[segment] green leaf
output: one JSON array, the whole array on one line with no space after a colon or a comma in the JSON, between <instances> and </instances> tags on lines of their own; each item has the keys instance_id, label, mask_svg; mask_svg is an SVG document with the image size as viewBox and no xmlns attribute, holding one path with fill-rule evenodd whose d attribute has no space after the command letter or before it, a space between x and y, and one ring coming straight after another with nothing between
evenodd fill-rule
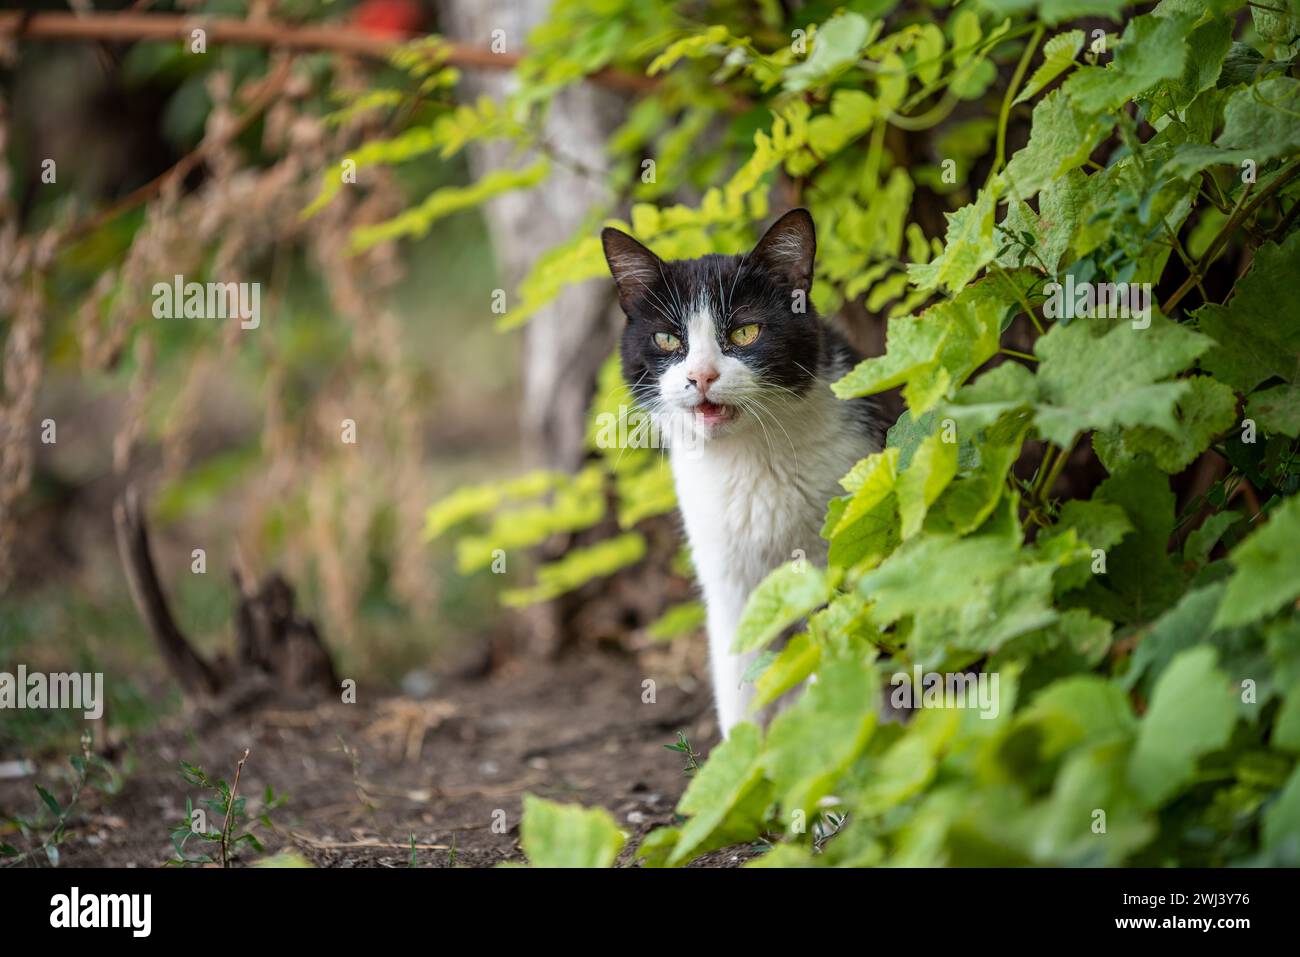
<instances>
[{"instance_id":1,"label":"green leaf","mask_svg":"<svg viewBox=\"0 0 1300 957\"><path fill-rule=\"evenodd\" d=\"M830 542L828 560L833 566L848 567L882 558L892 549L897 537L897 515L895 490L899 450L893 447L859 461L841 483L852 495L832 500L822 533Z\"/></svg>"},{"instance_id":2,"label":"green leaf","mask_svg":"<svg viewBox=\"0 0 1300 957\"><path fill-rule=\"evenodd\" d=\"M1014 362L1005 362L984 374L977 380L958 391L944 407L944 412L955 419L964 433L987 428L1009 412L1030 407L1038 397L1037 381L1034 374L1024 366Z\"/></svg>"},{"instance_id":3,"label":"green leaf","mask_svg":"<svg viewBox=\"0 0 1300 957\"><path fill-rule=\"evenodd\" d=\"M811 52L807 60L786 70L784 76L784 87L787 92L798 92L820 85L844 68L857 62L864 46L868 43L871 33L870 22L860 14L848 12L831 17L817 29Z\"/></svg>"},{"instance_id":4,"label":"green leaf","mask_svg":"<svg viewBox=\"0 0 1300 957\"><path fill-rule=\"evenodd\" d=\"M1188 17L1143 15L1131 20L1120 39L1111 62L1104 67L1083 67L1067 80L1062 89L1080 109L1089 114L1117 109L1163 81L1179 79L1182 75L1187 53L1186 37L1192 20Z\"/></svg>"},{"instance_id":5,"label":"green leaf","mask_svg":"<svg viewBox=\"0 0 1300 957\"><path fill-rule=\"evenodd\" d=\"M962 289L954 299L936 304L917 316L889 320L887 335L887 352L882 356L865 360L831 386L840 399L874 394L904 384L904 396L914 416L921 415L962 384L969 375L997 352L1002 318L1009 302L1014 301L1014 294L1001 277L991 277ZM1015 274L1012 282L1027 283L1029 277Z\"/></svg>"},{"instance_id":6,"label":"green leaf","mask_svg":"<svg viewBox=\"0 0 1300 957\"><path fill-rule=\"evenodd\" d=\"M536 471L505 481L460 487L430 507L426 513L425 540L433 540L455 526L472 518L492 512L506 504L540 496L569 481L569 477L560 472Z\"/></svg>"},{"instance_id":7,"label":"green leaf","mask_svg":"<svg viewBox=\"0 0 1300 957\"><path fill-rule=\"evenodd\" d=\"M993 512L1005 493L1007 476L1020 455L1027 423L1023 423L1008 441L989 441L978 445L980 463L970 474L960 477L945 489L931 508L926 520L926 530L936 532L948 532L959 535L969 534L982 525Z\"/></svg>"},{"instance_id":8,"label":"green leaf","mask_svg":"<svg viewBox=\"0 0 1300 957\"><path fill-rule=\"evenodd\" d=\"M821 645L813 641L808 633L802 632L793 636L755 683L756 694L755 703L757 707L764 707L805 680L817 666L821 659Z\"/></svg>"},{"instance_id":9,"label":"green leaf","mask_svg":"<svg viewBox=\"0 0 1300 957\"><path fill-rule=\"evenodd\" d=\"M523 815L520 827L520 841L532 867L599 868L612 866L624 844L624 836L609 813L602 808L586 808L554 802L526 793L523 800Z\"/></svg>"},{"instance_id":10,"label":"green leaf","mask_svg":"<svg viewBox=\"0 0 1300 957\"><path fill-rule=\"evenodd\" d=\"M1232 685L1217 667L1215 649L1203 646L1190 649L1176 656L1155 684L1150 707L1141 722L1137 739L1129 764L1129 780L1148 806L1159 806L1192 782L1199 757L1225 745L1236 719Z\"/></svg>"},{"instance_id":11,"label":"green leaf","mask_svg":"<svg viewBox=\"0 0 1300 957\"><path fill-rule=\"evenodd\" d=\"M1215 612L1222 599L1224 586L1221 582L1185 593L1175 605L1159 617L1138 643L1127 671L1119 680L1124 687L1131 690L1136 689L1149 696L1155 680L1167 671L1169 664L1176 655L1191 648L1209 643L1214 629L1211 623Z\"/></svg>"},{"instance_id":12,"label":"green leaf","mask_svg":"<svg viewBox=\"0 0 1300 957\"><path fill-rule=\"evenodd\" d=\"M813 867L816 863L810 851L798 845L780 843L759 856L745 863L745 868L802 868Z\"/></svg>"},{"instance_id":13,"label":"green leaf","mask_svg":"<svg viewBox=\"0 0 1300 957\"><path fill-rule=\"evenodd\" d=\"M978 0L978 5L996 16L1007 16L1027 13L1035 9L1039 17L1049 26L1084 17L1104 17L1113 21L1118 20L1127 0Z\"/></svg>"},{"instance_id":14,"label":"green leaf","mask_svg":"<svg viewBox=\"0 0 1300 957\"><path fill-rule=\"evenodd\" d=\"M1233 389L1206 376L1195 376L1186 380L1189 389L1176 403L1175 412L1177 427L1172 433L1144 425L1099 434L1093 438L1101 459L1109 466L1142 453L1150 454L1160 469L1171 474L1181 472L1209 447L1214 438L1228 429L1235 420L1237 399Z\"/></svg>"},{"instance_id":15,"label":"green leaf","mask_svg":"<svg viewBox=\"0 0 1300 957\"><path fill-rule=\"evenodd\" d=\"M1237 513L1230 511L1210 514L1198 529L1189 534L1183 548L1183 561L1197 566L1206 564L1212 551L1228 528L1241 518Z\"/></svg>"},{"instance_id":16,"label":"green leaf","mask_svg":"<svg viewBox=\"0 0 1300 957\"><path fill-rule=\"evenodd\" d=\"M703 604L697 601L688 601L671 606L662 613L660 617L647 627L647 633L656 640L667 641L693 632L704 624L706 613Z\"/></svg>"},{"instance_id":17,"label":"green leaf","mask_svg":"<svg viewBox=\"0 0 1300 957\"><path fill-rule=\"evenodd\" d=\"M726 26L714 25L699 33L677 40L664 49L647 67L646 74L652 76L669 69L682 58L694 58L704 56L725 43L731 38Z\"/></svg>"},{"instance_id":18,"label":"green leaf","mask_svg":"<svg viewBox=\"0 0 1300 957\"><path fill-rule=\"evenodd\" d=\"M1269 241L1257 249L1250 271L1237 282L1232 296L1225 305L1207 304L1195 313L1200 329L1218 343L1202 358L1202 365L1219 379L1246 393L1267 379L1277 376L1293 383L1300 382L1300 325L1289 310L1278 306L1294 297L1295 264L1300 261L1300 231L1295 231L1280 246Z\"/></svg>"},{"instance_id":19,"label":"green leaf","mask_svg":"<svg viewBox=\"0 0 1300 957\"><path fill-rule=\"evenodd\" d=\"M44 803L56 819L62 815L62 809L50 792L40 785L36 785L36 790Z\"/></svg>"},{"instance_id":20,"label":"green leaf","mask_svg":"<svg viewBox=\"0 0 1300 957\"><path fill-rule=\"evenodd\" d=\"M668 860L680 837L681 829L677 827L659 827L649 833L637 849L636 857L643 862L645 867L664 867L668 865Z\"/></svg>"},{"instance_id":21,"label":"green leaf","mask_svg":"<svg viewBox=\"0 0 1300 957\"><path fill-rule=\"evenodd\" d=\"M1279 434L1300 438L1300 376L1298 381L1255 392L1247 400L1245 416L1255 420L1260 430L1267 434Z\"/></svg>"},{"instance_id":22,"label":"green leaf","mask_svg":"<svg viewBox=\"0 0 1300 957\"><path fill-rule=\"evenodd\" d=\"M1011 196L1022 199L1030 198L1055 179L1084 164L1095 147L1114 125L1114 116L1107 114L1096 115L1082 109L1059 88L1048 94L1034 107L1029 142L1012 157L1002 175L1007 182Z\"/></svg>"},{"instance_id":23,"label":"green leaf","mask_svg":"<svg viewBox=\"0 0 1300 957\"><path fill-rule=\"evenodd\" d=\"M888 749L870 764L870 776L863 790L854 803L860 814L878 815L917 795L933 779L938 763L936 758L958 728L957 711L940 709L921 711L903 736L890 745Z\"/></svg>"},{"instance_id":24,"label":"green leaf","mask_svg":"<svg viewBox=\"0 0 1300 957\"><path fill-rule=\"evenodd\" d=\"M902 472L897 481L897 493L902 538L907 539L919 532L927 511L956 475L958 466L956 442L945 442L943 434L935 433L922 442L908 468Z\"/></svg>"},{"instance_id":25,"label":"green leaf","mask_svg":"<svg viewBox=\"0 0 1300 957\"><path fill-rule=\"evenodd\" d=\"M763 648L786 629L826 602L831 592L823 572L804 558L781 565L768 574L750 595L738 626L732 649L733 653L739 654Z\"/></svg>"},{"instance_id":26,"label":"green leaf","mask_svg":"<svg viewBox=\"0 0 1300 957\"><path fill-rule=\"evenodd\" d=\"M1069 448L1080 431L1118 426L1153 426L1171 434L1179 428L1174 407L1191 387L1184 381L1160 382L1185 369L1213 343L1183 326L1153 317L1148 328L1135 330L1127 320L1111 325L1098 319L1056 325L1034 345L1041 362L1036 376L1041 400L1034 421L1043 436L1063 448Z\"/></svg>"},{"instance_id":27,"label":"green leaf","mask_svg":"<svg viewBox=\"0 0 1300 957\"><path fill-rule=\"evenodd\" d=\"M1011 246L996 260L1005 267L1014 267L1023 263L1040 265L1050 272L1055 272L1067 251L1077 229L1084 219L1084 210L1091 191L1095 186L1082 171L1075 169L1053 179L1040 190L1038 205L1040 212L1036 213L1023 200L1013 200L1001 225L1004 236L1009 232L1017 236L1027 233L1031 243Z\"/></svg>"},{"instance_id":28,"label":"green leaf","mask_svg":"<svg viewBox=\"0 0 1300 957\"><path fill-rule=\"evenodd\" d=\"M1033 724L1040 732L1039 747L1041 755L1046 758L1054 757L1082 744L1092 745L1130 737L1138 726L1125 694L1119 687L1099 676L1091 675L1078 675L1055 682L1038 693L1016 720L1017 724Z\"/></svg>"},{"instance_id":29,"label":"green leaf","mask_svg":"<svg viewBox=\"0 0 1300 957\"><path fill-rule=\"evenodd\" d=\"M864 748L875 724L878 684L873 667L855 656L824 661L818 672L817 681L810 685L795 704L781 713L772 723L761 759L782 806L783 817L788 823L796 811L803 812L804 821L814 819L820 799L830 793L839 777Z\"/></svg>"},{"instance_id":30,"label":"green leaf","mask_svg":"<svg viewBox=\"0 0 1300 957\"><path fill-rule=\"evenodd\" d=\"M1212 16L1192 29L1186 38L1188 52L1183 71L1178 83L1174 85L1176 103L1180 106L1185 106L1194 100L1199 93L1214 87L1220 76L1224 59L1230 48L1234 23L1228 16ZM1198 16L1201 9L1195 8L1191 12Z\"/></svg>"},{"instance_id":31,"label":"green leaf","mask_svg":"<svg viewBox=\"0 0 1300 957\"><path fill-rule=\"evenodd\" d=\"M1012 638L1050 623L1058 616L1050 606L1053 563L1023 563L1017 542L1002 535L983 534L964 539L926 533L904 544L877 568L858 580L858 593L874 603L872 617L881 627L910 616L914 622L910 648L915 660L935 665L946 650L993 651Z\"/></svg>"},{"instance_id":32,"label":"green leaf","mask_svg":"<svg viewBox=\"0 0 1300 957\"><path fill-rule=\"evenodd\" d=\"M426 235L435 222L453 213L480 205L490 199L510 191L535 187L550 174L550 162L543 158L520 170L500 169L487 172L469 186L447 186L434 191L421 203L386 221L355 228L351 234L350 246L353 252L362 252L382 242L399 238L418 238Z\"/></svg>"},{"instance_id":33,"label":"green leaf","mask_svg":"<svg viewBox=\"0 0 1300 957\"><path fill-rule=\"evenodd\" d=\"M1300 764L1296 765L1282 790L1266 810L1263 817L1262 840L1263 846L1267 848L1276 848L1288 841L1293 845L1300 843Z\"/></svg>"},{"instance_id":34,"label":"green leaf","mask_svg":"<svg viewBox=\"0 0 1300 957\"><path fill-rule=\"evenodd\" d=\"M1092 501L1113 503L1122 507L1134 529L1106 553L1106 575L1093 576L1084 594L1088 608L1113 620L1127 622L1145 622L1157 616L1176 601L1182 587L1182 576L1167 551L1167 544L1173 531L1175 498L1169 486L1169 478L1151 465L1140 461L1126 464L1097 488Z\"/></svg>"},{"instance_id":35,"label":"green leaf","mask_svg":"<svg viewBox=\"0 0 1300 957\"><path fill-rule=\"evenodd\" d=\"M759 732L753 724L743 723L732 728L727 739L714 749L700 771L696 773L677 806L677 813L691 818L682 828L666 864L676 865L702 853L757 836L764 824L764 814L770 798L759 760Z\"/></svg>"},{"instance_id":36,"label":"green leaf","mask_svg":"<svg viewBox=\"0 0 1300 957\"><path fill-rule=\"evenodd\" d=\"M1300 752L1300 689L1292 688L1286 695L1282 706L1277 715L1273 733L1270 743L1273 747L1293 752Z\"/></svg>"},{"instance_id":37,"label":"green leaf","mask_svg":"<svg viewBox=\"0 0 1300 957\"><path fill-rule=\"evenodd\" d=\"M1300 151L1300 80L1287 76L1279 76L1264 80L1253 87L1235 92L1224 107L1224 129L1214 142L1223 149L1244 151L1260 165L1277 158L1291 156Z\"/></svg>"},{"instance_id":38,"label":"green leaf","mask_svg":"<svg viewBox=\"0 0 1300 957\"><path fill-rule=\"evenodd\" d=\"M907 469L920 444L927 438L936 432L936 425L940 424L938 415L934 409L914 419L910 409L905 409L886 434L886 448L899 448L898 470ZM978 449L970 439L962 439L957 446L957 461L959 469L966 470L976 467L979 463Z\"/></svg>"},{"instance_id":39,"label":"green leaf","mask_svg":"<svg viewBox=\"0 0 1300 957\"><path fill-rule=\"evenodd\" d=\"M1267 522L1230 553L1229 559L1236 570L1228 582L1227 591L1214 619L1216 627L1248 624L1272 613L1300 596L1300 502L1300 496L1293 496L1269 511Z\"/></svg>"},{"instance_id":40,"label":"green leaf","mask_svg":"<svg viewBox=\"0 0 1300 957\"><path fill-rule=\"evenodd\" d=\"M1046 42L1043 48L1043 62L1038 66L1014 101L1013 105L1030 99L1060 75L1075 65L1075 58L1083 48L1084 35L1082 30L1072 30L1053 37Z\"/></svg>"},{"instance_id":41,"label":"green leaf","mask_svg":"<svg viewBox=\"0 0 1300 957\"><path fill-rule=\"evenodd\" d=\"M1123 508L1111 502L1084 500L1068 500L1062 506L1055 525L1040 534L1037 543L1041 548L1071 533L1087 550L1085 561L1065 566L1057 575L1056 588L1058 594L1084 585L1091 579L1092 571L1091 549L1109 550L1119 543L1134 528Z\"/></svg>"},{"instance_id":42,"label":"green leaf","mask_svg":"<svg viewBox=\"0 0 1300 957\"><path fill-rule=\"evenodd\" d=\"M994 258L993 231L995 195L991 189L981 189L974 202L952 213L945 213L947 223L944 251L928 263L912 263L908 265L908 276L919 290L927 291L943 288L954 294L958 293Z\"/></svg>"},{"instance_id":43,"label":"green leaf","mask_svg":"<svg viewBox=\"0 0 1300 957\"><path fill-rule=\"evenodd\" d=\"M519 607L550 600L576 588L595 578L606 576L636 564L644 558L646 551L646 541L640 533L630 532L580 548L571 549L560 559L540 566L537 570L537 584L529 588L505 590L502 594L502 602L510 607Z\"/></svg>"}]
</instances>

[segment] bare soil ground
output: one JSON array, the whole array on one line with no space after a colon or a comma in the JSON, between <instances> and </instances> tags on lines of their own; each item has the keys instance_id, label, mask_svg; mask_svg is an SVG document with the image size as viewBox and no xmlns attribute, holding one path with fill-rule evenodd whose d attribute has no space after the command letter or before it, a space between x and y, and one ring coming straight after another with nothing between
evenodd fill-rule
<instances>
[{"instance_id":1,"label":"bare soil ground","mask_svg":"<svg viewBox=\"0 0 1300 957\"><path fill-rule=\"evenodd\" d=\"M367 702L363 688L356 704L273 705L211 719L192 711L122 745L112 757L125 778L114 796L89 788L71 818L68 836L61 846L61 866L156 867L173 856L168 834L185 816L185 800L204 796L178 773L182 759L230 781L245 747L251 751L238 788L256 817L268 784L287 801L270 815L275 828L254 828L268 853L291 849L321 867L409 867L413 835L416 866L486 866L523 859L518 831L523 793L607 808L630 837L619 863L634 866L633 849L650 829L674 822L673 807L687 784L681 755L663 748L683 730L701 755L717 740L705 683L658 681L653 704L643 701L647 667L639 656L589 646L555 663L515 661L485 679L445 681L428 697L387 697ZM33 807L36 797L31 776L0 782L0 808L13 812ZM750 855L747 848L710 854L704 866L733 866ZM36 777L58 795L52 767L40 767ZM242 864L259 858L246 851Z\"/></svg>"}]
</instances>

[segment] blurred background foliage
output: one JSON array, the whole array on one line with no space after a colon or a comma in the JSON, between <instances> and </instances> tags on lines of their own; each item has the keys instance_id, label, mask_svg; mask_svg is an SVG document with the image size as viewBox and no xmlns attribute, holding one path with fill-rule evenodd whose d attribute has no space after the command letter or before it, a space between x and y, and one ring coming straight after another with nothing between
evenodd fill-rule
<instances>
[{"instance_id":1,"label":"blurred background foliage","mask_svg":"<svg viewBox=\"0 0 1300 957\"><path fill-rule=\"evenodd\" d=\"M139 677L108 683L114 721L144 720L152 697L175 700L145 664L154 656L127 592L112 537L111 502L128 478L148 490L160 566L180 623L206 651L227 643L233 596L228 572L238 552L259 572L280 566L299 586L300 604L319 620L345 674L390 685L427 663L440 642L489 632L496 595L482 580L455 574L447 549L428 549L421 535L426 504L467 477L517 468L518 343L491 326L490 291L500 285L493 249L478 211L456 212L437 230L403 245L382 242L359 254L348 246L352 229L387 217L415 196L471 181L462 155L405 164L367 182L312 219L303 218L325 166L381 128L383 116L347 106L377 82L404 87L402 123L424 123L450 108L401 69L324 52L292 54L254 46L215 43L200 55L178 41L123 44L24 44L5 66L3 92L5 301L0 304L0 334L7 343L4 493L0 495L6 589L0 603L0 667L77 667ZM188 281L260 282L262 325L247 331L233 321L153 318L151 288L178 273ZM366 4L258 4L259 12L301 23L356 23ZM249 4L221 2L148 7L243 18ZM21 350L25 314L40 328L31 349ZM344 418L358 422L356 446L339 441ZM193 548L206 550L206 574L191 573ZM45 419L55 422L55 443L39 441ZM46 159L55 161L53 182L41 179ZM6 719L4 735L23 732Z\"/></svg>"}]
</instances>

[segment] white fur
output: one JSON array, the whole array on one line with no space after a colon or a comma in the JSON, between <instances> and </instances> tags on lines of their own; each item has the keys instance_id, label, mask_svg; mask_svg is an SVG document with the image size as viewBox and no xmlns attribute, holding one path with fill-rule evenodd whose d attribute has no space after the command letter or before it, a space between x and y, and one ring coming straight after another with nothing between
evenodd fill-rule
<instances>
[{"instance_id":1,"label":"white fur","mask_svg":"<svg viewBox=\"0 0 1300 957\"><path fill-rule=\"evenodd\" d=\"M795 558L824 562L827 547L820 534L828 500L842 492L837 482L860 458L877 450L852 419L847 404L835 398L826 381L817 381L800 397L766 387L743 362L720 351L709 310L696 307L688 322L689 353L660 376L661 409L673 420L669 435L671 461L680 507L706 606L711 666L718 719L724 737L735 724L748 719L755 688L741 679L757 654L733 655L730 648L750 591L776 566ZM735 420L714 426L698 422L690 410L705 399L741 409ZM702 398L686 374L699 370L719 373Z\"/></svg>"}]
</instances>

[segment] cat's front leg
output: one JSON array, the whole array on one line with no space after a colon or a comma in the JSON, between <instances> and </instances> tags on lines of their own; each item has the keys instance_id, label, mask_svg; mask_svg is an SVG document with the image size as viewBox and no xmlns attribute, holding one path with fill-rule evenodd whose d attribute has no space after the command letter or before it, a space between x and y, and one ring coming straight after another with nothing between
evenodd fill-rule
<instances>
[{"instance_id":1,"label":"cat's front leg","mask_svg":"<svg viewBox=\"0 0 1300 957\"><path fill-rule=\"evenodd\" d=\"M755 694L754 683L744 681L744 675L758 656L757 651L736 655L731 651L737 629L747 598L747 591L736 587L733 582L710 590L707 595L710 663L716 710L721 735L725 738L735 725L747 720L754 720L749 713Z\"/></svg>"}]
</instances>

